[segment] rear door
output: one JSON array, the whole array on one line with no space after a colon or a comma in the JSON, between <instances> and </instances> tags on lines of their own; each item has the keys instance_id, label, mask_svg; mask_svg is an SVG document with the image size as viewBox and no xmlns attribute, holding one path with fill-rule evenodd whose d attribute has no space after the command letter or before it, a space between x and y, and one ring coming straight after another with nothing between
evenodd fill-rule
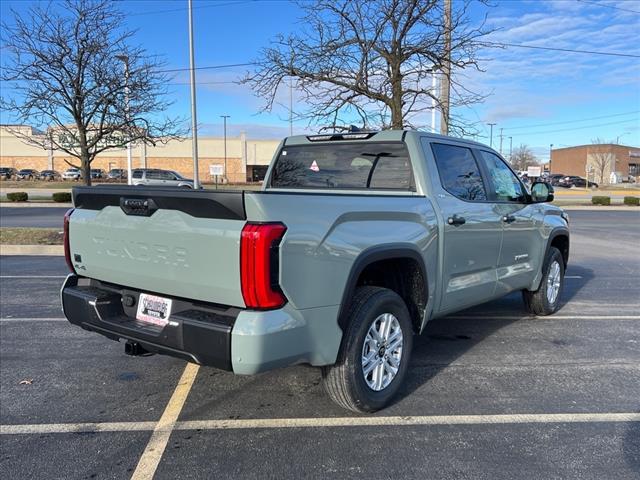
<instances>
[{"instance_id":1,"label":"rear door","mask_svg":"<svg viewBox=\"0 0 640 480\"><path fill-rule=\"evenodd\" d=\"M450 143L429 143L428 138L423 138L423 147L428 158L432 152L439 178L433 178L432 183L435 193L434 197L438 204L444 220L442 247L442 288L440 312L456 310L485 301L494 295L496 283L496 267L498 260L502 235L502 224L500 214L488 197L488 186L471 148Z\"/></svg>"},{"instance_id":2,"label":"rear door","mask_svg":"<svg viewBox=\"0 0 640 480\"><path fill-rule=\"evenodd\" d=\"M246 218L242 192L220 192L166 188L95 186L75 188L73 192L75 209L71 216L69 227L70 251L75 270L79 275L147 292L233 306L244 306L240 282L240 237Z\"/></svg>"}]
</instances>

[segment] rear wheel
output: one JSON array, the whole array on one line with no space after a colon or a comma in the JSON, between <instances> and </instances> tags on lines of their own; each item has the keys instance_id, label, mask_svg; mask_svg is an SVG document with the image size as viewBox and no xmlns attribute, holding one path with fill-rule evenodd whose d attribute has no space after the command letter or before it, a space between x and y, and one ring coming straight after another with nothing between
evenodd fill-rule
<instances>
[{"instance_id":1,"label":"rear wheel","mask_svg":"<svg viewBox=\"0 0 640 480\"><path fill-rule=\"evenodd\" d=\"M386 406L398 391L406 374L412 346L413 332L408 310L402 298L391 290L377 287L360 287L356 291L348 311L349 323L345 330L342 348L335 366L323 367L323 377L325 389L333 401L344 408L358 412L373 412Z\"/></svg>"},{"instance_id":2,"label":"rear wheel","mask_svg":"<svg viewBox=\"0 0 640 480\"><path fill-rule=\"evenodd\" d=\"M535 315L549 315L555 313L559 306L559 300L563 289L564 273L564 261L561 253L557 248L551 247L546 256L542 271L543 277L539 288L535 291L523 290L523 298L527 311Z\"/></svg>"}]
</instances>

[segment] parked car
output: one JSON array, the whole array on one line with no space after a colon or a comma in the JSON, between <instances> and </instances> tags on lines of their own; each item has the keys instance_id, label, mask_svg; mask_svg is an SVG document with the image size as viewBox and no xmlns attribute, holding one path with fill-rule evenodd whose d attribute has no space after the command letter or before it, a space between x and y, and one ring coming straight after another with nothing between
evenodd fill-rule
<instances>
[{"instance_id":1,"label":"parked car","mask_svg":"<svg viewBox=\"0 0 640 480\"><path fill-rule=\"evenodd\" d=\"M127 179L127 171L126 169L122 169L116 168L117 169L112 169L108 172L107 177L108 179L112 180Z\"/></svg>"},{"instance_id":2,"label":"parked car","mask_svg":"<svg viewBox=\"0 0 640 480\"><path fill-rule=\"evenodd\" d=\"M16 179L19 180L35 180L40 177L38 176L40 175L38 171L33 169L22 169L17 172Z\"/></svg>"},{"instance_id":3,"label":"parked car","mask_svg":"<svg viewBox=\"0 0 640 480\"><path fill-rule=\"evenodd\" d=\"M132 172L132 181L133 185L140 186L144 185L153 186L174 186L188 188L193 188L193 180L188 179L173 171L157 169L134 169Z\"/></svg>"},{"instance_id":4,"label":"parked car","mask_svg":"<svg viewBox=\"0 0 640 480\"><path fill-rule=\"evenodd\" d=\"M18 171L14 168L8 167L0 167L0 179L5 180L9 180L16 177Z\"/></svg>"},{"instance_id":5,"label":"parked car","mask_svg":"<svg viewBox=\"0 0 640 480\"><path fill-rule=\"evenodd\" d=\"M80 169L71 167L73 168L68 169L62 174L62 178L65 180L73 180L77 181L81 179L82 178L82 174Z\"/></svg>"},{"instance_id":6,"label":"parked car","mask_svg":"<svg viewBox=\"0 0 640 480\"><path fill-rule=\"evenodd\" d=\"M125 340L125 353L132 355L165 354L240 374L251 374L300 363L321 367L326 390L335 403L354 411L371 412L386 406L400 389L409 367L413 336L424 331L428 321L521 290L527 311L535 315L550 315L559 308L569 251L569 220L561 208L545 203L553 200L553 187L543 182L534 183L529 194L509 165L496 151L481 143L415 131L384 131L289 137L279 145L261 191L198 191L121 186L75 187L73 191L75 209L65 216L64 240L67 263L71 271L61 290L64 316L73 324L115 340Z\"/></svg>"},{"instance_id":7,"label":"parked car","mask_svg":"<svg viewBox=\"0 0 640 480\"><path fill-rule=\"evenodd\" d=\"M561 174L552 174L547 177L549 182L553 186L558 186L561 179L562 179L567 175Z\"/></svg>"},{"instance_id":8,"label":"parked car","mask_svg":"<svg viewBox=\"0 0 640 480\"><path fill-rule=\"evenodd\" d=\"M587 180L582 177L578 176L567 176L563 178L565 179L560 180L558 184L566 188L575 187L580 187L584 188L587 184ZM588 187L598 188L598 184L592 181L588 181Z\"/></svg>"},{"instance_id":9,"label":"parked car","mask_svg":"<svg viewBox=\"0 0 640 480\"><path fill-rule=\"evenodd\" d=\"M103 178L105 173L104 170L100 169L91 169L90 172L91 178L94 179L99 179Z\"/></svg>"},{"instance_id":10,"label":"parked car","mask_svg":"<svg viewBox=\"0 0 640 480\"><path fill-rule=\"evenodd\" d=\"M44 170L40 172L40 174L39 179L45 181L54 181L62 179L60 173L54 170Z\"/></svg>"}]
</instances>

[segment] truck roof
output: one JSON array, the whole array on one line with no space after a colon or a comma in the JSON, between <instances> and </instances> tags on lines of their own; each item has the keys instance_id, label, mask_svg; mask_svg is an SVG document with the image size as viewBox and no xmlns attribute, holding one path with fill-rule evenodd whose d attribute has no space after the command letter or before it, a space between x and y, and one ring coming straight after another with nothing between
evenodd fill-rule
<instances>
[{"instance_id":1,"label":"truck roof","mask_svg":"<svg viewBox=\"0 0 640 480\"><path fill-rule=\"evenodd\" d=\"M323 133L307 135L298 135L285 138L284 145L306 145L314 143L337 141L402 141L408 136L413 136L428 137L437 140L446 140L459 142L481 147L488 147L487 145L467 139L449 136L424 131L412 130L384 130L380 131L364 131L333 133Z\"/></svg>"}]
</instances>

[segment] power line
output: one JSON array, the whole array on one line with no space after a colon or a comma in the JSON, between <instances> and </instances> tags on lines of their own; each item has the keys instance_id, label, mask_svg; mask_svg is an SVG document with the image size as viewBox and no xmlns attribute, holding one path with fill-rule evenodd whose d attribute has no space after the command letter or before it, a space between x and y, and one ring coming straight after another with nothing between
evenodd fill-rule
<instances>
[{"instance_id":1,"label":"power line","mask_svg":"<svg viewBox=\"0 0 640 480\"><path fill-rule=\"evenodd\" d=\"M558 129L545 131L535 132L527 132L526 135L528 136L542 134L546 134L560 132L577 130L582 129L594 128L603 126L607 126L627 123L636 121L634 120L622 120L624 121L612 122L607 123L585 126L572 128L562 129Z\"/></svg>"},{"instance_id":2,"label":"power line","mask_svg":"<svg viewBox=\"0 0 640 480\"><path fill-rule=\"evenodd\" d=\"M252 62L246 62L248 63L227 64L223 65L203 66L199 67L195 67L194 70L201 70L220 69L237 67L244 66L251 66L256 64ZM190 68L186 67L187 68L180 68L159 70L156 72L161 73L167 73L185 71L190 71Z\"/></svg>"},{"instance_id":3,"label":"power line","mask_svg":"<svg viewBox=\"0 0 640 480\"><path fill-rule=\"evenodd\" d=\"M623 8L612 5L601 3L603 2L598 2L587 0L575 0L582 3L594 5L627 12L640 14L640 11L637 11Z\"/></svg>"},{"instance_id":4,"label":"power line","mask_svg":"<svg viewBox=\"0 0 640 480\"><path fill-rule=\"evenodd\" d=\"M602 119L623 116L640 113L640 111L633 111L629 112L615 114L595 117L572 120L531 125L518 126L514 127L505 127L504 130L510 130L528 128L544 127L549 126L567 124L578 122Z\"/></svg>"},{"instance_id":5,"label":"power line","mask_svg":"<svg viewBox=\"0 0 640 480\"><path fill-rule=\"evenodd\" d=\"M569 49L548 47L527 45L506 43L488 42L482 42L487 45L513 47L535 49L551 51L556 51L573 53L590 54L595 55L614 56L621 57L640 58L640 55L632 54L628 54L615 52L593 51L587 50Z\"/></svg>"},{"instance_id":6,"label":"power line","mask_svg":"<svg viewBox=\"0 0 640 480\"><path fill-rule=\"evenodd\" d=\"M135 16L155 14L170 13L183 11L187 11L187 7L178 7L180 8L167 9L163 10L147 11L132 13L127 13L127 16ZM245 0L243 1L230 2L222 3L215 3L207 5L197 5L192 8L194 9L213 8L218 7L238 5L254 2L258 0Z\"/></svg>"}]
</instances>

